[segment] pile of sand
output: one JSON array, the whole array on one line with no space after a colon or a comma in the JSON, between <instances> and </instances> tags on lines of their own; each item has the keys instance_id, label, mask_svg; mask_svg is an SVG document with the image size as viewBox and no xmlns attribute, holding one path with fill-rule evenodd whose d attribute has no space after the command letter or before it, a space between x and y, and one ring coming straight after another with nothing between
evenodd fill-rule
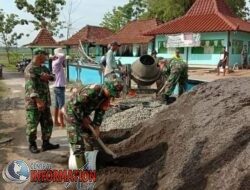
<instances>
[{"instance_id":1,"label":"pile of sand","mask_svg":"<svg viewBox=\"0 0 250 190\"><path fill-rule=\"evenodd\" d=\"M148 120L138 125L134 129L118 130L113 130L104 135L109 136L110 148L116 152L120 156L116 161L107 165L97 173L98 179L96 186L97 189L136 189L141 190L146 189L150 190L154 189L185 190L201 190L206 189L213 190L217 189L224 190L243 190L250 189L250 147L249 143L250 139L250 78L243 78L239 79L232 79L220 80L199 86L193 91L185 94L175 103L169 106ZM112 140L118 133L122 136L118 141Z\"/></svg>"}]
</instances>

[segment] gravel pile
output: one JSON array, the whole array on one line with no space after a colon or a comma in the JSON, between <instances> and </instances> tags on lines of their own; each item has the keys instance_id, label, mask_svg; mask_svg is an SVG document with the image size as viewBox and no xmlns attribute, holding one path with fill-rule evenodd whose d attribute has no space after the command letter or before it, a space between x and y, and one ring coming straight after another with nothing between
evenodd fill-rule
<instances>
[{"instance_id":1,"label":"gravel pile","mask_svg":"<svg viewBox=\"0 0 250 190\"><path fill-rule=\"evenodd\" d=\"M105 117L102 124L102 131L107 131L115 129L125 129L132 128L140 123L145 120L152 117L152 116L166 107L166 106L156 101L152 101L152 99L150 98L143 98L139 99L129 99L122 102L119 104L123 107L126 106L131 108L125 110L121 110L118 104L118 107L115 107L106 112Z\"/></svg>"}]
</instances>

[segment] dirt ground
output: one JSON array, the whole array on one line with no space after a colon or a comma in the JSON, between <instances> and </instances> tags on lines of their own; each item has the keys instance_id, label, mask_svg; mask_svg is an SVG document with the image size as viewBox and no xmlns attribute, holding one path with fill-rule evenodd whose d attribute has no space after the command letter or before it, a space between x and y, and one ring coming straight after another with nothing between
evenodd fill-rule
<instances>
[{"instance_id":1,"label":"dirt ground","mask_svg":"<svg viewBox=\"0 0 250 190\"><path fill-rule=\"evenodd\" d=\"M185 94L175 103L166 107L152 118L144 120L133 128L112 130L103 133L103 139L106 144L119 155L119 159L100 161L100 169L97 174L96 190L125 189L151 190L155 189L184 190L212 190L216 189L225 190L245 190L250 189L250 120L249 116L250 108L249 87L250 79L241 76L250 76L250 71L236 72L225 77L219 77L207 70L190 71L191 79L210 80L223 79L201 85L191 92ZM23 95L23 87L24 81L22 75L15 73L6 73L3 81L8 87L8 96L0 101L0 134L6 138L10 137L14 139L7 143L0 144L0 171L11 161L19 159L29 164L36 162L51 162L53 169L67 168L68 156L68 148L65 129L54 128L52 142L61 144L61 148L55 151L45 152L35 155L29 153L25 135L25 117ZM64 184L46 184L27 183L20 185L6 183L0 176L0 190L23 189L27 190L56 189L64 189ZM40 136L38 136L38 145L41 145ZM76 189L72 184L71 189Z\"/></svg>"},{"instance_id":2,"label":"dirt ground","mask_svg":"<svg viewBox=\"0 0 250 190\"><path fill-rule=\"evenodd\" d=\"M200 80L209 82L220 79L227 78L232 78L245 77L249 77L250 75L250 71L249 69L239 70L233 70L228 73L227 71L225 77L221 71L219 76L218 77L216 69L208 68L210 69L202 68L193 68L189 70L189 78L192 79Z\"/></svg>"},{"instance_id":3,"label":"dirt ground","mask_svg":"<svg viewBox=\"0 0 250 190\"><path fill-rule=\"evenodd\" d=\"M24 160L28 165L35 162L52 163L52 167L60 169L67 167L68 157L68 146L66 138L66 131L61 129L55 128L52 137L52 143L60 143L61 147L59 150L52 151L46 152L42 152L38 154L31 154L28 149L28 146L25 133L25 122L24 99L24 79L22 74L18 73L4 73L4 79L1 81L6 84L7 90L6 96L0 100L0 133L2 137L0 140L11 138L14 139L9 142L0 144L0 170L2 171L5 166L11 161L16 160ZM34 190L49 189L53 190L57 189L61 189L61 184L57 185L55 184L51 185L45 184L28 183L21 184L7 183L3 180L1 175L0 180L0 190L12 190L30 189ZM41 137L40 128L39 126L38 139L37 143L40 148L41 145Z\"/></svg>"}]
</instances>

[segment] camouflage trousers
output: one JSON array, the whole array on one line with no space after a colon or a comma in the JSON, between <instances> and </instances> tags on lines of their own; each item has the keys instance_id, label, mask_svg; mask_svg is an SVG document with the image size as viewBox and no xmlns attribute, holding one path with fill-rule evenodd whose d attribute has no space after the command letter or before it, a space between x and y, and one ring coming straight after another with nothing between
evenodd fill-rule
<instances>
[{"instance_id":1,"label":"camouflage trousers","mask_svg":"<svg viewBox=\"0 0 250 190\"><path fill-rule=\"evenodd\" d=\"M37 109L32 109L26 110L26 119L27 125L26 130L26 134L29 142L34 142L37 138L37 128L39 123L40 123L42 135L42 140L49 140L51 136L53 127L53 122L51 114L50 107L46 107L44 111L40 111Z\"/></svg>"},{"instance_id":2,"label":"camouflage trousers","mask_svg":"<svg viewBox=\"0 0 250 190\"><path fill-rule=\"evenodd\" d=\"M178 94L179 96L184 93L186 89L185 90L185 85L188 79L186 75L182 75L181 73L171 73L167 79L168 84L167 85L165 91L164 95L165 94L167 96L171 96L177 84L179 85L179 90Z\"/></svg>"},{"instance_id":3,"label":"camouflage trousers","mask_svg":"<svg viewBox=\"0 0 250 190\"><path fill-rule=\"evenodd\" d=\"M79 123L75 121L71 121L71 122L66 121L66 124L68 141L71 145L73 152L90 151L92 151L94 146L94 138L90 130Z\"/></svg>"}]
</instances>

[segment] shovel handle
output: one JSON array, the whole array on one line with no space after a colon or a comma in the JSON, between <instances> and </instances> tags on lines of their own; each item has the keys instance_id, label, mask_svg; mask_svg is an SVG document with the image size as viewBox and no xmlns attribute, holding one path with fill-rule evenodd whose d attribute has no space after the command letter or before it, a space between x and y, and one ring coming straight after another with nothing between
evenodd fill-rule
<instances>
[{"instance_id":1,"label":"shovel handle","mask_svg":"<svg viewBox=\"0 0 250 190\"><path fill-rule=\"evenodd\" d=\"M164 90L168 84L167 80L159 91L158 94L161 94Z\"/></svg>"},{"instance_id":2,"label":"shovel handle","mask_svg":"<svg viewBox=\"0 0 250 190\"><path fill-rule=\"evenodd\" d=\"M115 153L104 144L102 140L98 137L97 140L100 145L104 150L107 154L111 155L114 159L118 157ZM97 135L94 129L90 124L89 127L90 129L94 135L94 136L98 136Z\"/></svg>"}]
</instances>

